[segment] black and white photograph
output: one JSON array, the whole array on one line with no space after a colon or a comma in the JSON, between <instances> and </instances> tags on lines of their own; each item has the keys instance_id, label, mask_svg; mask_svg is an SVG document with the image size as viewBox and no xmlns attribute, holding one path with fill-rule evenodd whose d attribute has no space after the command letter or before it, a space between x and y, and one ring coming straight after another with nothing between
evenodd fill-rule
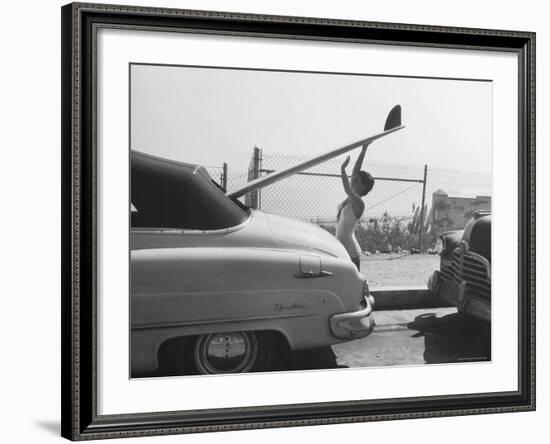
<instances>
[{"instance_id":1,"label":"black and white photograph","mask_svg":"<svg viewBox=\"0 0 550 444\"><path fill-rule=\"evenodd\" d=\"M313 426L346 426L369 422L365 440L385 441L401 440L373 422L467 416L535 410L535 33L529 30L458 20L452 26L428 20L422 25L359 15L295 16L143 6L72 3L61 8L61 435L71 440L115 438ZM408 433L405 440L450 437L458 427L448 426Z\"/></svg>"},{"instance_id":2,"label":"black and white photograph","mask_svg":"<svg viewBox=\"0 0 550 444\"><path fill-rule=\"evenodd\" d=\"M130 377L135 378L262 372L301 371L396 366L453 365L491 361L491 212L493 181L493 81L482 78L444 78L356 73L276 70L214 66L169 65L144 62L130 62L129 79L130 249Z\"/></svg>"}]
</instances>

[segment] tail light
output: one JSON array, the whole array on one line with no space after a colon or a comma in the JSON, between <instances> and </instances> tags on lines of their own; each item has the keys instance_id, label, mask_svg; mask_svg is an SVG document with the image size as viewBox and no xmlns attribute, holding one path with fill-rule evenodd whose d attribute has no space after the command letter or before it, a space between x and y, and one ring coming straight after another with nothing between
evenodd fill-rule
<instances>
[{"instance_id":1,"label":"tail light","mask_svg":"<svg viewBox=\"0 0 550 444\"><path fill-rule=\"evenodd\" d=\"M375 303L374 297L370 294L368 283L365 279L363 282L362 296L361 299L361 305L362 307L366 307L367 299L370 304L372 309L374 309Z\"/></svg>"},{"instance_id":2,"label":"tail light","mask_svg":"<svg viewBox=\"0 0 550 444\"><path fill-rule=\"evenodd\" d=\"M370 292L367 280L364 280L363 283L362 296L364 297L368 297L370 294Z\"/></svg>"}]
</instances>

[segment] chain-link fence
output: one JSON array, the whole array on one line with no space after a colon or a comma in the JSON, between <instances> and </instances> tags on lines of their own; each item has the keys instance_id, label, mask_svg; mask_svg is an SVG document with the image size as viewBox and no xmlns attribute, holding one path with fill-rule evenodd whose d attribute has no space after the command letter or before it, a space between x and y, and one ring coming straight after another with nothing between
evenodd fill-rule
<instances>
[{"instance_id":1,"label":"chain-link fence","mask_svg":"<svg viewBox=\"0 0 550 444\"><path fill-rule=\"evenodd\" d=\"M229 191L243 187L250 179L250 172L245 172L233 170L229 167L227 163L225 163L221 166L207 166L205 167L213 180L225 191Z\"/></svg>"},{"instance_id":2,"label":"chain-link fence","mask_svg":"<svg viewBox=\"0 0 550 444\"><path fill-rule=\"evenodd\" d=\"M368 252L425 251L433 247L438 236L444 231L462 228L476 210L491 210L491 174L447 170L432 168L427 165L401 165L369 162L368 153L362 169L370 172L375 179L375 186L365 198L365 211L356 228L356 235L362 249ZM342 184L339 167L344 158L336 158L244 196L247 206L268 212L313 222L334 233L338 206L346 197ZM236 172L227 167L209 170L213 178L220 177L220 185L225 189L232 190L244 186L246 182L278 170L284 169L302 162L306 158L278 153L265 153L255 147L251 158L248 172ZM350 175L354 162L353 158L347 170Z\"/></svg>"}]
</instances>

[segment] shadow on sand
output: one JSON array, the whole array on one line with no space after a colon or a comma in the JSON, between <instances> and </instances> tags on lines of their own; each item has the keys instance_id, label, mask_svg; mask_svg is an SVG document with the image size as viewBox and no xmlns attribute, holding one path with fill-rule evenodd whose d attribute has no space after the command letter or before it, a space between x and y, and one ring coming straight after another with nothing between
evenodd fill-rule
<instances>
[{"instance_id":1,"label":"shadow on sand","mask_svg":"<svg viewBox=\"0 0 550 444\"><path fill-rule=\"evenodd\" d=\"M491 360L491 334L490 325L459 313L455 313L438 318L434 313L426 313L417 317L407 325L409 329L417 331L415 337L424 336L425 344L424 359L426 363L445 363L466 362L487 361Z\"/></svg>"}]
</instances>

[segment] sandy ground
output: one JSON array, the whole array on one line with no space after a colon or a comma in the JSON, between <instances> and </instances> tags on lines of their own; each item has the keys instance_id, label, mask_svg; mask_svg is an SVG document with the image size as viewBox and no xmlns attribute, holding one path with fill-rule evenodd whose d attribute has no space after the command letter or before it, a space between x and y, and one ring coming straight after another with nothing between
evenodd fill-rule
<instances>
[{"instance_id":1,"label":"sandy ground","mask_svg":"<svg viewBox=\"0 0 550 444\"><path fill-rule=\"evenodd\" d=\"M327 347L293 352L288 369L317 369L415 365L484 361L491 360L490 326L481 322L460 315L455 308L438 308L434 309L383 311L374 313L377 325L372 334L364 338Z\"/></svg>"},{"instance_id":2,"label":"sandy ground","mask_svg":"<svg viewBox=\"0 0 550 444\"><path fill-rule=\"evenodd\" d=\"M432 272L439 269L439 263L440 259L439 255L429 255L425 254L419 255L387 254L378 254L370 256L362 256L361 261L361 270L367 278L370 288L393 286L409 286L426 285L428 279Z\"/></svg>"}]
</instances>

